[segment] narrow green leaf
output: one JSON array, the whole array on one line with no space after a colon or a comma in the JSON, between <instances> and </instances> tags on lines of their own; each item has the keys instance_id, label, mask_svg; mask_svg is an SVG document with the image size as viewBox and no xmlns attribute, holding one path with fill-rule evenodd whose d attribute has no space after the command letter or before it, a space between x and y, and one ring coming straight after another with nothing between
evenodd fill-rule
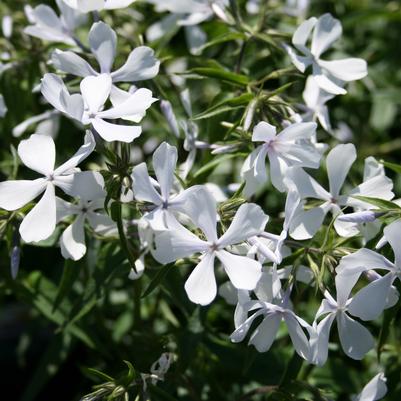
<instances>
[{"instance_id":1,"label":"narrow green leaf","mask_svg":"<svg viewBox=\"0 0 401 401\"><path fill-rule=\"evenodd\" d=\"M401 165L400 165L393 163L387 162L383 160L379 161L386 167L399 174L401 174Z\"/></svg>"},{"instance_id":2,"label":"narrow green leaf","mask_svg":"<svg viewBox=\"0 0 401 401\"><path fill-rule=\"evenodd\" d=\"M206 50L205 49L219 44L231 41L239 40L243 40L247 38L247 35L241 32L229 32L221 35L203 45L200 49L200 51Z\"/></svg>"},{"instance_id":3,"label":"narrow green leaf","mask_svg":"<svg viewBox=\"0 0 401 401\"><path fill-rule=\"evenodd\" d=\"M195 74L204 77L215 78L223 81L228 82L242 86L245 86L250 82L247 76L240 74L233 73L223 69L215 68L202 67L198 67L187 71L185 74Z\"/></svg>"},{"instance_id":4,"label":"narrow green leaf","mask_svg":"<svg viewBox=\"0 0 401 401\"><path fill-rule=\"evenodd\" d=\"M361 196L356 196L356 195L351 197L368 203L378 207L381 209L386 210L401 210L401 207L395 203L390 201L373 197Z\"/></svg>"},{"instance_id":5,"label":"narrow green leaf","mask_svg":"<svg viewBox=\"0 0 401 401\"><path fill-rule=\"evenodd\" d=\"M157 273L141 296L141 298L143 298L147 296L157 288L158 286L163 280L169 272L174 266L174 264L168 264L159 269Z\"/></svg>"}]
</instances>

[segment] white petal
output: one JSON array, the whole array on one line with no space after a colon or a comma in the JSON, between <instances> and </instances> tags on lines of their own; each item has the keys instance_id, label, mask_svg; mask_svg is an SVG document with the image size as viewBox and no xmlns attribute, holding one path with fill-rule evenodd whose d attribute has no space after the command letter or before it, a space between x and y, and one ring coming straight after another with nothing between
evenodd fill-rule
<instances>
[{"instance_id":1,"label":"white petal","mask_svg":"<svg viewBox=\"0 0 401 401\"><path fill-rule=\"evenodd\" d=\"M267 153L267 147L262 145L253 150L252 152L246 159L241 169L241 176L245 182L245 186L243 190L244 196L248 198L254 194L267 180L267 173L266 169L265 160Z\"/></svg>"},{"instance_id":2,"label":"white petal","mask_svg":"<svg viewBox=\"0 0 401 401\"><path fill-rule=\"evenodd\" d=\"M327 208L321 207L317 207L307 210L301 210L295 214L292 221L290 225L290 234L293 239L300 240L308 239L313 237L320 228L327 213Z\"/></svg>"},{"instance_id":3,"label":"white petal","mask_svg":"<svg viewBox=\"0 0 401 401\"><path fill-rule=\"evenodd\" d=\"M99 135L107 142L118 141L127 143L131 143L135 139L140 136L142 132L142 128L140 126L130 125L120 125L109 123L99 118L94 118L91 122L94 128Z\"/></svg>"},{"instance_id":4,"label":"white petal","mask_svg":"<svg viewBox=\"0 0 401 401\"><path fill-rule=\"evenodd\" d=\"M75 261L79 260L85 255L86 251L85 239L84 224L84 218L81 214L75 220L63 233L60 239L60 245L62 256L66 259L71 259Z\"/></svg>"},{"instance_id":5,"label":"white petal","mask_svg":"<svg viewBox=\"0 0 401 401\"><path fill-rule=\"evenodd\" d=\"M341 36L342 32L342 28L341 24L339 20L335 19L328 13L326 13L318 19L314 31L312 41L311 51L313 55L317 58L324 52Z\"/></svg>"},{"instance_id":6,"label":"white petal","mask_svg":"<svg viewBox=\"0 0 401 401\"><path fill-rule=\"evenodd\" d=\"M275 313L271 313L266 316L261 323L255 330L251 336L248 344L254 345L258 352L265 352L269 350L275 339L282 319L280 315Z\"/></svg>"},{"instance_id":7,"label":"white petal","mask_svg":"<svg viewBox=\"0 0 401 401\"><path fill-rule=\"evenodd\" d=\"M353 198L354 195L361 196L365 196L383 199L390 200L394 197L394 193L392 192L393 186L393 181L387 177L383 175L379 175L369 179L356 187L348 193L349 197L347 198L346 203L349 206L366 209L371 209L376 207L366 202Z\"/></svg>"},{"instance_id":8,"label":"white petal","mask_svg":"<svg viewBox=\"0 0 401 401\"><path fill-rule=\"evenodd\" d=\"M355 252L342 258L339 264L336 269L337 274L346 275L352 275L360 273L366 270L374 269L378 269L393 270L395 266L390 261L383 256L369 249L363 248Z\"/></svg>"},{"instance_id":9,"label":"white petal","mask_svg":"<svg viewBox=\"0 0 401 401\"><path fill-rule=\"evenodd\" d=\"M95 232L101 235L106 236L112 235L117 233L117 227L115 222L107 215L99 213L91 212L87 212L87 218L90 225Z\"/></svg>"},{"instance_id":10,"label":"white petal","mask_svg":"<svg viewBox=\"0 0 401 401\"><path fill-rule=\"evenodd\" d=\"M235 343L237 343L243 341L247 334L254 320L264 312L263 308L252 315L248 318L238 327L236 329L230 336L231 341Z\"/></svg>"},{"instance_id":11,"label":"white petal","mask_svg":"<svg viewBox=\"0 0 401 401\"><path fill-rule=\"evenodd\" d=\"M327 72L325 74L321 67L317 63L313 63L313 78L319 87L323 90L331 94L336 95L342 95L348 93L342 86L344 84L343 81L338 80L331 76L327 76Z\"/></svg>"},{"instance_id":12,"label":"white petal","mask_svg":"<svg viewBox=\"0 0 401 401\"><path fill-rule=\"evenodd\" d=\"M90 30L89 35L89 41L90 47L98 62L101 68L101 73L110 73L114 60L116 54L117 38L115 31L111 29L108 25L100 21L93 24Z\"/></svg>"},{"instance_id":13,"label":"white petal","mask_svg":"<svg viewBox=\"0 0 401 401\"><path fill-rule=\"evenodd\" d=\"M204 255L199 263L191 273L185 283L185 290L190 300L195 303L202 305L207 305L213 301L217 293L217 289L214 271L214 265L215 257L214 253L209 253L209 252Z\"/></svg>"},{"instance_id":14,"label":"white petal","mask_svg":"<svg viewBox=\"0 0 401 401\"><path fill-rule=\"evenodd\" d=\"M85 159L92 153L95 148L96 144L94 137L90 131L86 131L86 134L84 139L84 143L72 157L56 169L55 168L54 174L55 176L64 174L70 170L74 169L76 167Z\"/></svg>"},{"instance_id":15,"label":"white petal","mask_svg":"<svg viewBox=\"0 0 401 401\"><path fill-rule=\"evenodd\" d=\"M268 154L270 165L270 177L272 185L280 192L284 192L286 189L286 180L285 182L286 173L289 168L289 163L282 157L280 153L277 153L273 151L269 151ZM291 147L295 146L291 144Z\"/></svg>"},{"instance_id":16,"label":"white petal","mask_svg":"<svg viewBox=\"0 0 401 401\"><path fill-rule=\"evenodd\" d=\"M94 200L105 196L104 185L104 180L102 176L99 172L93 171L85 171L81 172L77 172L68 176L59 176L54 180L54 184L59 187L65 192L70 195L79 197L83 200L89 201L90 200ZM67 181L63 179L67 177Z\"/></svg>"},{"instance_id":17,"label":"white petal","mask_svg":"<svg viewBox=\"0 0 401 401\"><path fill-rule=\"evenodd\" d=\"M60 77L55 74L48 73L44 75L41 81L41 93L50 104L55 108L60 111L65 112L65 110L61 102L61 93L68 93L67 89L63 81Z\"/></svg>"},{"instance_id":18,"label":"white petal","mask_svg":"<svg viewBox=\"0 0 401 401\"><path fill-rule=\"evenodd\" d=\"M137 0L106 0L105 3L104 8L107 9L114 9L123 8L127 7L136 1Z\"/></svg>"},{"instance_id":19,"label":"white petal","mask_svg":"<svg viewBox=\"0 0 401 401\"><path fill-rule=\"evenodd\" d=\"M286 323L291 340L296 351L301 357L307 360L310 358L311 351L309 342L307 337L305 333L300 324L293 313L288 312L284 314L284 319Z\"/></svg>"},{"instance_id":20,"label":"white petal","mask_svg":"<svg viewBox=\"0 0 401 401\"><path fill-rule=\"evenodd\" d=\"M78 205L70 203L58 197L56 197L56 216L57 214L56 222L58 223L64 219L69 216L78 214L81 212Z\"/></svg>"},{"instance_id":21,"label":"white petal","mask_svg":"<svg viewBox=\"0 0 401 401\"><path fill-rule=\"evenodd\" d=\"M167 201L170 196L170 192L172 188L174 179L174 174L176 166L177 160L177 151L176 147L170 145L166 142L163 142L155 151L153 154L153 165L156 176L158 181L160 185L161 192L163 199Z\"/></svg>"},{"instance_id":22,"label":"white petal","mask_svg":"<svg viewBox=\"0 0 401 401\"><path fill-rule=\"evenodd\" d=\"M29 168L44 175L47 175L53 172L54 168L56 152L54 142L52 138L44 135L34 134L26 140L21 141L18 147L18 153L23 163Z\"/></svg>"},{"instance_id":23,"label":"white petal","mask_svg":"<svg viewBox=\"0 0 401 401\"><path fill-rule=\"evenodd\" d=\"M284 47L292 62L298 70L304 73L307 67L311 65L313 61L312 57L308 56L300 56L295 52L293 48L289 46L284 44Z\"/></svg>"},{"instance_id":24,"label":"white petal","mask_svg":"<svg viewBox=\"0 0 401 401\"><path fill-rule=\"evenodd\" d=\"M299 50L301 51L305 51L306 47L305 46L307 42L312 30L315 26L318 20L314 17L312 17L302 23L296 30L293 35L292 40L293 45Z\"/></svg>"},{"instance_id":25,"label":"white petal","mask_svg":"<svg viewBox=\"0 0 401 401\"><path fill-rule=\"evenodd\" d=\"M136 123L140 121L146 113L146 111L157 99L152 97L152 92L146 88L142 88L137 90L132 94L129 95L126 100L112 108L98 113L97 114L98 117L106 119L114 119L118 118L135 119Z\"/></svg>"},{"instance_id":26,"label":"white petal","mask_svg":"<svg viewBox=\"0 0 401 401\"><path fill-rule=\"evenodd\" d=\"M218 250L216 255L222 263L225 270L230 280L235 287L239 289L249 290L253 290L256 286L262 274L261 269L262 267L260 263L245 256L235 255L223 250Z\"/></svg>"},{"instance_id":27,"label":"white petal","mask_svg":"<svg viewBox=\"0 0 401 401\"><path fill-rule=\"evenodd\" d=\"M263 231L268 220L268 216L265 214L260 206L252 203L248 203L241 205L234 217L230 226L218 242L221 247L224 247L242 242L251 237L259 234Z\"/></svg>"},{"instance_id":28,"label":"white petal","mask_svg":"<svg viewBox=\"0 0 401 401\"><path fill-rule=\"evenodd\" d=\"M46 239L51 236L55 229L56 225L56 208L55 189L53 184L48 183L45 193L37 204L25 217L20 226L19 231L23 240L28 243L31 242L37 242Z\"/></svg>"},{"instance_id":29,"label":"white petal","mask_svg":"<svg viewBox=\"0 0 401 401\"><path fill-rule=\"evenodd\" d=\"M368 330L358 322L349 317L346 313L342 312L337 314L337 323L340 340L344 352L352 359L361 360L365 355L369 351L374 347L374 339Z\"/></svg>"},{"instance_id":30,"label":"white petal","mask_svg":"<svg viewBox=\"0 0 401 401\"><path fill-rule=\"evenodd\" d=\"M209 248L208 244L200 239L180 224L178 222L175 226L166 231L160 233L156 233L155 238L155 245L156 249L151 253L157 261L164 264L172 262L192 255L196 253L207 251Z\"/></svg>"},{"instance_id":31,"label":"white petal","mask_svg":"<svg viewBox=\"0 0 401 401\"><path fill-rule=\"evenodd\" d=\"M141 163L133 168L132 172L133 186L133 190L135 198L139 201L149 202L159 206L163 202L159 194L155 189L151 182L146 164L147 163Z\"/></svg>"},{"instance_id":32,"label":"white petal","mask_svg":"<svg viewBox=\"0 0 401 401\"><path fill-rule=\"evenodd\" d=\"M150 48L145 46L141 46L134 49L130 54L125 64L119 69L111 74L112 76L113 82L119 82L123 81L128 82L135 82L150 79L154 77L158 74L160 62L156 58L154 55L154 51Z\"/></svg>"},{"instance_id":33,"label":"white petal","mask_svg":"<svg viewBox=\"0 0 401 401\"><path fill-rule=\"evenodd\" d=\"M316 336L311 340L311 344L313 355L314 353L313 359L316 364L320 366L324 365L327 359L328 353L328 346L330 334L331 327L336 315L334 313L330 313L330 314L320 321L317 327L317 332Z\"/></svg>"},{"instance_id":34,"label":"white petal","mask_svg":"<svg viewBox=\"0 0 401 401\"><path fill-rule=\"evenodd\" d=\"M375 280L357 292L357 294L353 297L351 302L348 307L349 313L364 320L376 320L383 311L385 309L391 286L393 279L392 273L388 273L381 278Z\"/></svg>"},{"instance_id":35,"label":"white petal","mask_svg":"<svg viewBox=\"0 0 401 401\"><path fill-rule=\"evenodd\" d=\"M276 135L276 127L266 122L262 121L261 121L254 127L252 137L252 141L257 142L268 142L272 140Z\"/></svg>"},{"instance_id":36,"label":"white petal","mask_svg":"<svg viewBox=\"0 0 401 401\"><path fill-rule=\"evenodd\" d=\"M37 197L41 193L45 190L46 186L46 179L40 178L32 181L28 180L20 180L8 181L0 182L0 208L11 211L18 209L22 207Z\"/></svg>"},{"instance_id":37,"label":"white petal","mask_svg":"<svg viewBox=\"0 0 401 401\"><path fill-rule=\"evenodd\" d=\"M296 123L292 124L284 129L284 130L280 132L277 138L278 141L293 141L303 139L309 139L314 136L316 132L317 124L313 122L302 122L300 123Z\"/></svg>"},{"instance_id":38,"label":"white petal","mask_svg":"<svg viewBox=\"0 0 401 401\"><path fill-rule=\"evenodd\" d=\"M82 95L89 110L89 113L97 114L106 101L110 93L112 83L111 78L109 74L102 74L97 76L88 76L83 79L80 84L80 88Z\"/></svg>"},{"instance_id":39,"label":"white petal","mask_svg":"<svg viewBox=\"0 0 401 401\"><path fill-rule=\"evenodd\" d=\"M194 186L187 190L183 205L179 206L179 210L189 216L196 226L202 230L209 242L217 242L217 231L216 227L217 221L216 202L211 193L203 186ZM203 205L200 209L199 205Z\"/></svg>"},{"instance_id":40,"label":"white petal","mask_svg":"<svg viewBox=\"0 0 401 401\"><path fill-rule=\"evenodd\" d=\"M309 198L313 198L328 201L331 199L331 195L314 179L302 169L298 167L292 167L287 172L288 179L292 181L300 195L302 199Z\"/></svg>"},{"instance_id":41,"label":"white petal","mask_svg":"<svg viewBox=\"0 0 401 401\"><path fill-rule=\"evenodd\" d=\"M398 219L384 228L383 232L385 237L390 244L393 250L395 257L395 263L397 267L401 267L401 248L400 244L401 234L401 220Z\"/></svg>"},{"instance_id":42,"label":"white petal","mask_svg":"<svg viewBox=\"0 0 401 401\"><path fill-rule=\"evenodd\" d=\"M334 77L342 81L352 81L361 79L368 75L367 64L365 60L358 58L348 58L346 59L337 60L331 61L327 61L319 60L320 67L325 69Z\"/></svg>"},{"instance_id":43,"label":"white petal","mask_svg":"<svg viewBox=\"0 0 401 401\"><path fill-rule=\"evenodd\" d=\"M386 379L383 373L379 373L368 382L363 389L362 392L358 395L354 401L374 401L379 400L385 396L387 392Z\"/></svg>"},{"instance_id":44,"label":"white petal","mask_svg":"<svg viewBox=\"0 0 401 401\"><path fill-rule=\"evenodd\" d=\"M51 59L53 64L55 68L61 71L77 76L81 77L85 77L91 75L97 75L96 71L81 57L75 53L71 51L64 51L57 49L52 53Z\"/></svg>"},{"instance_id":45,"label":"white petal","mask_svg":"<svg viewBox=\"0 0 401 401\"><path fill-rule=\"evenodd\" d=\"M339 144L329 152L327 156L326 163L327 170L331 195L334 197L338 196L343 185L346 177L352 165L356 159L356 150L354 144Z\"/></svg>"}]
</instances>

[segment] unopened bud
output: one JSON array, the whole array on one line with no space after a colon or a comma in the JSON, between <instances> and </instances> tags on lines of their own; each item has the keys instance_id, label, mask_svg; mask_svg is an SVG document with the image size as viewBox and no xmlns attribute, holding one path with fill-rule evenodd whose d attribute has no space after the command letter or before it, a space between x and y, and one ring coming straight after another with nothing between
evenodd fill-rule
<instances>
[{"instance_id":1,"label":"unopened bud","mask_svg":"<svg viewBox=\"0 0 401 401\"><path fill-rule=\"evenodd\" d=\"M214 148L211 153L215 155L219 154L230 153L237 149L238 145L236 144L232 145L221 145L223 146L217 145L213 145Z\"/></svg>"},{"instance_id":2,"label":"unopened bud","mask_svg":"<svg viewBox=\"0 0 401 401\"><path fill-rule=\"evenodd\" d=\"M374 211L366 210L368 211L363 211L347 214L342 215L338 217L338 221L357 223L362 223L371 222L375 221L377 217L378 217L383 214L382 213L372 212Z\"/></svg>"}]
</instances>

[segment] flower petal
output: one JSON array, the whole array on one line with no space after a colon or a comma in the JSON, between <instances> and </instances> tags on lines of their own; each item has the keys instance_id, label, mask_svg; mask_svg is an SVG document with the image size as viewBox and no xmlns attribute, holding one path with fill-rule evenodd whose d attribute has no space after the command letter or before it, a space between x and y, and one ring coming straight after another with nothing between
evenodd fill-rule
<instances>
[{"instance_id":1,"label":"flower petal","mask_svg":"<svg viewBox=\"0 0 401 401\"><path fill-rule=\"evenodd\" d=\"M294 141L302 139L309 139L314 136L316 132L317 124L313 122L302 122L300 123L295 123L290 125L280 132L277 138L278 141Z\"/></svg>"},{"instance_id":2,"label":"flower petal","mask_svg":"<svg viewBox=\"0 0 401 401\"><path fill-rule=\"evenodd\" d=\"M94 118L91 122L93 127L100 136L107 142L118 141L127 143L131 143L135 139L141 135L142 131L141 126L131 125L120 125L109 123L105 121L100 118Z\"/></svg>"},{"instance_id":3,"label":"flower petal","mask_svg":"<svg viewBox=\"0 0 401 401\"><path fill-rule=\"evenodd\" d=\"M300 240L308 239L313 237L322 225L324 218L328 212L327 208L323 207L317 207L307 210L302 210L302 209L295 213L292 221L290 225L290 234L293 239Z\"/></svg>"},{"instance_id":4,"label":"flower petal","mask_svg":"<svg viewBox=\"0 0 401 401\"><path fill-rule=\"evenodd\" d=\"M189 299L193 302L202 305L207 305L213 301L217 293L217 288L214 271L214 266L215 256L213 252L209 252L204 254L201 260L192 272L186 281L184 287Z\"/></svg>"},{"instance_id":5,"label":"flower petal","mask_svg":"<svg viewBox=\"0 0 401 401\"><path fill-rule=\"evenodd\" d=\"M32 181L30 180L17 180L0 182L0 208L11 211L16 210L22 207L37 197L41 193L45 190L47 181L43 177Z\"/></svg>"},{"instance_id":6,"label":"flower petal","mask_svg":"<svg viewBox=\"0 0 401 401\"><path fill-rule=\"evenodd\" d=\"M241 205L234 217L231 224L227 230L219 240L218 242L219 246L224 247L242 242L255 235L262 233L268 221L268 216L265 214L260 206L252 203L247 203L242 205Z\"/></svg>"},{"instance_id":7,"label":"flower petal","mask_svg":"<svg viewBox=\"0 0 401 401\"><path fill-rule=\"evenodd\" d=\"M88 62L81 57L75 53L71 51L64 51L57 49L52 53L51 59L53 64L56 69L75 76L84 77L92 75L97 75L96 71L90 66Z\"/></svg>"},{"instance_id":8,"label":"flower petal","mask_svg":"<svg viewBox=\"0 0 401 401\"><path fill-rule=\"evenodd\" d=\"M331 327L336 315L335 313L331 313L318 323L316 330L317 330L316 336L311 339L311 346L313 354L313 362L319 366L324 365L327 359L328 353L328 347Z\"/></svg>"},{"instance_id":9,"label":"flower petal","mask_svg":"<svg viewBox=\"0 0 401 401\"><path fill-rule=\"evenodd\" d=\"M47 175L53 172L54 168L56 153L54 142L52 138L45 135L33 134L26 140L21 141L18 147L18 153L23 163L29 168L44 175Z\"/></svg>"},{"instance_id":10,"label":"flower petal","mask_svg":"<svg viewBox=\"0 0 401 401\"><path fill-rule=\"evenodd\" d=\"M368 73L367 68L367 64L365 60L358 58L348 58L346 59L327 61L319 60L320 67L325 69L334 77L339 80L348 82L361 79L367 76Z\"/></svg>"},{"instance_id":11,"label":"flower petal","mask_svg":"<svg viewBox=\"0 0 401 401\"><path fill-rule=\"evenodd\" d=\"M338 196L343 185L346 177L352 165L356 159L356 150L354 145L349 143L350 144L340 144L335 147L331 150L327 156L326 161L327 172L329 181L330 192L333 198Z\"/></svg>"},{"instance_id":12,"label":"flower petal","mask_svg":"<svg viewBox=\"0 0 401 401\"><path fill-rule=\"evenodd\" d=\"M123 81L128 82L135 82L154 78L158 74L160 63L154 55L154 51L150 48L145 46L141 46L134 49L130 54L125 64L119 69L111 74L114 83Z\"/></svg>"},{"instance_id":13,"label":"flower petal","mask_svg":"<svg viewBox=\"0 0 401 401\"><path fill-rule=\"evenodd\" d=\"M100 21L93 24L90 30L89 35L89 42L92 53L94 54L101 68L101 73L110 73L116 55L117 37L116 32L106 24Z\"/></svg>"},{"instance_id":14,"label":"flower petal","mask_svg":"<svg viewBox=\"0 0 401 401\"><path fill-rule=\"evenodd\" d=\"M388 273L380 278L375 280L357 292L348 307L349 313L364 320L376 320L383 311L385 309L390 290L394 277L391 273Z\"/></svg>"},{"instance_id":15,"label":"flower petal","mask_svg":"<svg viewBox=\"0 0 401 401\"><path fill-rule=\"evenodd\" d=\"M383 232L385 237L390 244L393 250L395 257L395 265L399 267L401 266L401 249L400 245L401 231L401 220L399 219L398 219L384 228Z\"/></svg>"},{"instance_id":16,"label":"flower petal","mask_svg":"<svg viewBox=\"0 0 401 401\"><path fill-rule=\"evenodd\" d=\"M133 190L135 198L139 201L149 202L159 206L163 202L159 194L155 189L151 182L146 163L143 162L133 168L132 172L133 186Z\"/></svg>"},{"instance_id":17,"label":"flower petal","mask_svg":"<svg viewBox=\"0 0 401 401\"><path fill-rule=\"evenodd\" d=\"M209 248L208 244L197 237L183 226L177 222L175 224L169 221L169 230L158 233L156 233L154 242L156 249L152 251L153 257L159 262L165 264L193 255L193 254L207 251Z\"/></svg>"},{"instance_id":18,"label":"flower petal","mask_svg":"<svg viewBox=\"0 0 401 401\"><path fill-rule=\"evenodd\" d=\"M319 183L302 169L298 167L293 167L287 170L287 178L292 181L302 199L309 198L320 199L326 201L330 201L331 197L330 193L325 190Z\"/></svg>"},{"instance_id":19,"label":"flower petal","mask_svg":"<svg viewBox=\"0 0 401 401\"><path fill-rule=\"evenodd\" d=\"M311 51L313 55L317 58L324 52L341 36L342 32L342 27L340 21L334 18L328 12L318 19L315 27L312 40Z\"/></svg>"},{"instance_id":20,"label":"flower petal","mask_svg":"<svg viewBox=\"0 0 401 401\"><path fill-rule=\"evenodd\" d=\"M254 127L252 137L252 141L255 142L268 142L272 140L276 135L276 127L275 127L267 122L261 121Z\"/></svg>"},{"instance_id":21,"label":"flower petal","mask_svg":"<svg viewBox=\"0 0 401 401\"><path fill-rule=\"evenodd\" d=\"M79 215L72 224L68 226L66 230L63 233L60 239L60 245L62 256L66 259L71 259L75 261L79 260L85 255L86 251L85 239L84 224L84 219L85 219L83 215Z\"/></svg>"},{"instance_id":22,"label":"flower petal","mask_svg":"<svg viewBox=\"0 0 401 401\"><path fill-rule=\"evenodd\" d=\"M262 274L262 267L260 263L245 256L235 255L223 250L218 250L216 255L221 262L230 280L235 287L239 289L250 290L254 290Z\"/></svg>"},{"instance_id":23,"label":"flower petal","mask_svg":"<svg viewBox=\"0 0 401 401\"><path fill-rule=\"evenodd\" d=\"M90 114L97 114L108 98L111 90L112 83L111 78L109 74L103 74L96 76L88 76L83 79L80 84L80 89L86 105L87 105Z\"/></svg>"},{"instance_id":24,"label":"flower petal","mask_svg":"<svg viewBox=\"0 0 401 401\"><path fill-rule=\"evenodd\" d=\"M177 158L177 148L168 144L167 142L163 142L155 151L153 154L153 165L157 180L160 185L161 193L164 200L166 201L169 199L171 190L173 185L175 168L176 168Z\"/></svg>"},{"instance_id":25,"label":"flower petal","mask_svg":"<svg viewBox=\"0 0 401 401\"><path fill-rule=\"evenodd\" d=\"M311 351L309 342L307 337L299 322L296 318L293 312L288 312L284 314L284 319L286 323L291 340L296 351L303 359L309 360L311 356Z\"/></svg>"},{"instance_id":26,"label":"flower petal","mask_svg":"<svg viewBox=\"0 0 401 401\"><path fill-rule=\"evenodd\" d=\"M296 30L293 35L292 40L292 44L299 50L303 52L307 51L306 50L306 44L310 35L312 30L315 26L318 21L316 17L311 17L302 23Z\"/></svg>"},{"instance_id":27,"label":"flower petal","mask_svg":"<svg viewBox=\"0 0 401 401\"><path fill-rule=\"evenodd\" d=\"M56 208L55 189L52 183L48 182L45 193L37 204L25 217L20 226L19 231L22 238L25 242L37 242L46 239L51 236L55 229L56 225Z\"/></svg>"},{"instance_id":28,"label":"flower petal","mask_svg":"<svg viewBox=\"0 0 401 401\"><path fill-rule=\"evenodd\" d=\"M250 337L249 344L254 345L258 352L265 352L269 350L275 339L282 319L280 315L275 313L271 313L266 315L261 323L255 330Z\"/></svg>"},{"instance_id":29,"label":"flower petal","mask_svg":"<svg viewBox=\"0 0 401 401\"><path fill-rule=\"evenodd\" d=\"M370 332L366 328L356 321L350 318L346 313L342 312L337 314L337 323L340 340L344 352L351 358L357 360L361 360L365 355L369 351L374 347L374 340Z\"/></svg>"}]
</instances>

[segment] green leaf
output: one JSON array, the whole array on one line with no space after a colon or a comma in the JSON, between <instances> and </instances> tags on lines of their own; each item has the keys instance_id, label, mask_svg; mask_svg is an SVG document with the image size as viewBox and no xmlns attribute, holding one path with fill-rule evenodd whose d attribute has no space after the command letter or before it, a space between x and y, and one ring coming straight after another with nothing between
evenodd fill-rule
<instances>
[{"instance_id":1,"label":"green leaf","mask_svg":"<svg viewBox=\"0 0 401 401\"><path fill-rule=\"evenodd\" d=\"M141 298L144 298L154 291L174 266L174 264L168 264L159 269L157 273L141 296Z\"/></svg>"},{"instance_id":2,"label":"green leaf","mask_svg":"<svg viewBox=\"0 0 401 401\"><path fill-rule=\"evenodd\" d=\"M378 207L381 209L386 210L400 210L401 212L401 207L395 203L387 200L372 197L362 196L355 196L357 195L351 197L368 203Z\"/></svg>"},{"instance_id":3,"label":"green leaf","mask_svg":"<svg viewBox=\"0 0 401 401\"><path fill-rule=\"evenodd\" d=\"M58 289L57 293L56 298L53 305L53 312L56 310L65 297L71 290L73 285L79 274L80 270L80 264L74 262L70 260L66 260L64 264L63 274Z\"/></svg>"},{"instance_id":4,"label":"green leaf","mask_svg":"<svg viewBox=\"0 0 401 401\"><path fill-rule=\"evenodd\" d=\"M384 161L385 160L381 160L380 163L384 165L386 167L399 174L401 174L401 165Z\"/></svg>"},{"instance_id":5,"label":"green leaf","mask_svg":"<svg viewBox=\"0 0 401 401\"><path fill-rule=\"evenodd\" d=\"M195 74L204 77L212 78L242 86L246 86L249 82L249 80L247 76L240 74L233 73L223 69L215 68L202 67L198 67L187 71L185 74Z\"/></svg>"},{"instance_id":6,"label":"green leaf","mask_svg":"<svg viewBox=\"0 0 401 401\"><path fill-rule=\"evenodd\" d=\"M206 50L205 49L219 44L231 41L239 40L243 40L247 38L247 35L241 32L229 32L221 35L203 45L200 49L200 51Z\"/></svg>"},{"instance_id":7,"label":"green leaf","mask_svg":"<svg viewBox=\"0 0 401 401\"><path fill-rule=\"evenodd\" d=\"M253 98L253 94L249 93L245 93L237 97L227 99L211 107L205 111L193 117L192 120L198 120L212 117L219 114L248 105Z\"/></svg>"},{"instance_id":8,"label":"green leaf","mask_svg":"<svg viewBox=\"0 0 401 401\"><path fill-rule=\"evenodd\" d=\"M193 175L193 179L195 179L199 177L204 174L209 172L218 166L218 165L227 160L237 157L237 154L227 154L219 157L217 157L206 164L202 167Z\"/></svg>"}]
</instances>

